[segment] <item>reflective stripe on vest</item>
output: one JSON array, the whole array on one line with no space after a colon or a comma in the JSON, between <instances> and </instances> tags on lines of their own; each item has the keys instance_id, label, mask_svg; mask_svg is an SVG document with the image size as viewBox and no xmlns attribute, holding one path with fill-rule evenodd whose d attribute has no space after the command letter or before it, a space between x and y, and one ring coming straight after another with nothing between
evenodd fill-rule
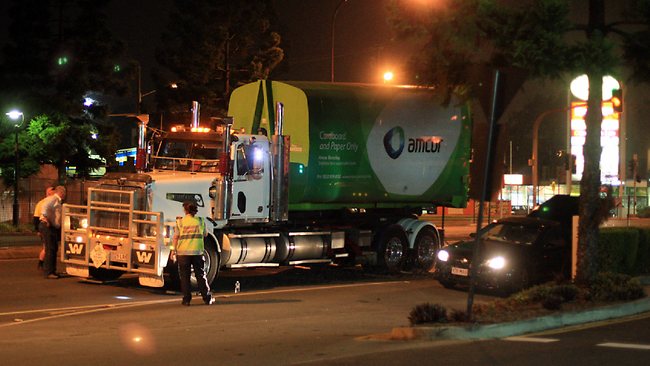
<instances>
[{"instance_id":1,"label":"reflective stripe on vest","mask_svg":"<svg viewBox=\"0 0 650 366\"><path fill-rule=\"evenodd\" d=\"M184 218L177 220L177 227L179 231L179 236L176 251L178 255L199 255L203 253L204 247L203 235L205 228L203 218L197 218L187 215Z\"/></svg>"}]
</instances>

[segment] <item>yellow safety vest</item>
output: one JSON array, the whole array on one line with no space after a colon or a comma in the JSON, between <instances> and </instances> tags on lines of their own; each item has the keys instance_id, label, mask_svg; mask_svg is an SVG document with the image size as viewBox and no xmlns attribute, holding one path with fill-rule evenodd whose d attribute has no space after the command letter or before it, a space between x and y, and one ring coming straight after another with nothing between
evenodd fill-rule
<instances>
[{"instance_id":1,"label":"yellow safety vest","mask_svg":"<svg viewBox=\"0 0 650 366\"><path fill-rule=\"evenodd\" d=\"M184 218L176 220L178 237L178 241L175 249L178 255L199 255L203 254L204 246L204 242L205 224L202 218L197 218L187 214Z\"/></svg>"}]
</instances>

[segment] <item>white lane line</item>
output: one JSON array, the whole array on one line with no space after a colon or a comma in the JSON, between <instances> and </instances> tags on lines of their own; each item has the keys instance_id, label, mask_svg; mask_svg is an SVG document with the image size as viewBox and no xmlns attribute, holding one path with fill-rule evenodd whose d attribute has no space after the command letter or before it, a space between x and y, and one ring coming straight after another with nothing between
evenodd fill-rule
<instances>
[{"instance_id":1,"label":"white lane line","mask_svg":"<svg viewBox=\"0 0 650 366\"><path fill-rule=\"evenodd\" d=\"M596 345L601 347L620 348L629 349L646 350L650 350L650 345L646 344L639 344L619 343L602 343Z\"/></svg>"},{"instance_id":2,"label":"white lane line","mask_svg":"<svg viewBox=\"0 0 650 366\"><path fill-rule=\"evenodd\" d=\"M279 290L261 291L247 292L242 292L235 295L220 295L217 297L229 298L227 297L239 296L269 294L303 292L315 290L324 290L356 287L371 286L384 285L399 284L410 283L410 281L389 281L387 282L374 282L354 284L340 285L324 286L310 287L298 288Z\"/></svg>"},{"instance_id":3,"label":"white lane line","mask_svg":"<svg viewBox=\"0 0 650 366\"><path fill-rule=\"evenodd\" d=\"M503 338L503 340L508 341L522 342L543 343L550 343L559 341L559 339L546 338L526 337L506 337L508 338Z\"/></svg>"},{"instance_id":4,"label":"white lane line","mask_svg":"<svg viewBox=\"0 0 650 366\"><path fill-rule=\"evenodd\" d=\"M149 304L169 302L176 301L176 299L173 300L169 299L163 300L151 300L131 302L114 303L104 304L100 304L80 306L71 307L51 308L37 309L6 312L0 313L0 316L15 315L37 313L59 313L75 311L84 311L89 309L93 310L101 308L105 308L108 309L112 308L121 307L125 305L144 305Z\"/></svg>"}]
</instances>

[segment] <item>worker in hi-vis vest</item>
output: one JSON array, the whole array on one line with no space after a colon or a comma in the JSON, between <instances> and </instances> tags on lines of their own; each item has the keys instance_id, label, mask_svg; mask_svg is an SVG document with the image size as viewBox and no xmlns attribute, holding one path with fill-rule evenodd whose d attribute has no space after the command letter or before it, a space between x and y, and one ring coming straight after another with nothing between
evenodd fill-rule
<instances>
[{"instance_id":1,"label":"worker in hi-vis vest","mask_svg":"<svg viewBox=\"0 0 650 366\"><path fill-rule=\"evenodd\" d=\"M214 303L214 299L211 294L204 270L204 261L203 257L204 245L204 238L207 234L203 218L194 217L198 211L196 204L193 202L185 201L183 205L185 216L176 220L176 228L173 238L173 243L178 265L181 291L183 296L182 305L189 306L192 298L191 289L191 268L193 267L200 293L205 304L210 305Z\"/></svg>"}]
</instances>

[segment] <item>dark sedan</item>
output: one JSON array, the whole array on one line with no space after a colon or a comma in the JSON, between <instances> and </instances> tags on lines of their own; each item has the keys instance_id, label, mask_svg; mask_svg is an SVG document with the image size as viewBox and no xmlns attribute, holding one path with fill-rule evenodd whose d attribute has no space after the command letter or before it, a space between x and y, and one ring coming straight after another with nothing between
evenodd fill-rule
<instances>
[{"instance_id":1,"label":"dark sedan","mask_svg":"<svg viewBox=\"0 0 650 366\"><path fill-rule=\"evenodd\" d=\"M472 239L456 243L443 248L437 253L436 268L438 280L443 286L450 288L459 285L468 285L474 245L478 242L480 246L477 273L477 287L484 289L496 290L501 293L508 294L558 277L570 269L570 246L565 241L561 225L554 221L528 217L509 217L490 224L479 231L478 240Z\"/></svg>"}]
</instances>

